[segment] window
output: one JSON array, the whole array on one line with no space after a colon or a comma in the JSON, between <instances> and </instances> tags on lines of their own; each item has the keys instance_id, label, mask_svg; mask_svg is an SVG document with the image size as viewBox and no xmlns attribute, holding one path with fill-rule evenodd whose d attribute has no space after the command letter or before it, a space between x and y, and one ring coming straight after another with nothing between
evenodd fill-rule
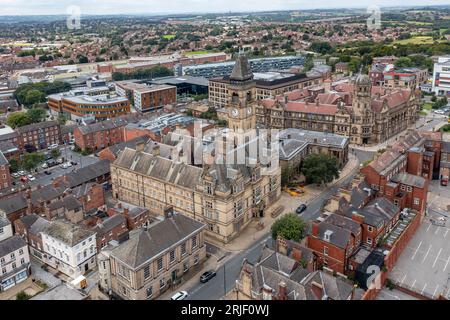
<instances>
[{"instance_id":1,"label":"window","mask_svg":"<svg viewBox=\"0 0 450 320\"><path fill-rule=\"evenodd\" d=\"M158 259L157 262L157 270L160 271L163 269L163 259L162 257Z\"/></svg>"},{"instance_id":2,"label":"window","mask_svg":"<svg viewBox=\"0 0 450 320\"><path fill-rule=\"evenodd\" d=\"M420 199L416 197L414 199L414 205L420 205Z\"/></svg>"},{"instance_id":3,"label":"window","mask_svg":"<svg viewBox=\"0 0 450 320\"><path fill-rule=\"evenodd\" d=\"M148 279L150 276L150 265L148 265L144 267L144 279Z\"/></svg>"},{"instance_id":4,"label":"window","mask_svg":"<svg viewBox=\"0 0 450 320\"><path fill-rule=\"evenodd\" d=\"M23 258L22 257L20 263L21 261L21 265L25 264L25 259Z\"/></svg>"},{"instance_id":5,"label":"window","mask_svg":"<svg viewBox=\"0 0 450 320\"><path fill-rule=\"evenodd\" d=\"M373 231L373 227L372 226L368 226L367 230L369 231L367 232L372 232Z\"/></svg>"},{"instance_id":6,"label":"window","mask_svg":"<svg viewBox=\"0 0 450 320\"><path fill-rule=\"evenodd\" d=\"M165 284L165 280L164 279L160 279L160 289L164 288L166 283Z\"/></svg>"},{"instance_id":7,"label":"window","mask_svg":"<svg viewBox=\"0 0 450 320\"><path fill-rule=\"evenodd\" d=\"M147 287L146 294L147 294L147 298L151 298L153 294L153 289L151 285L148 289Z\"/></svg>"},{"instance_id":8,"label":"window","mask_svg":"<svg viewBox=\"0 0 450 320\"><path fill-rule=\"evenodd\" d=\"M5 267L3 267L2 270L2 274L5 274L7 272Z\"/></svg>"},{"instance_id":9,"label":"window","mask_svg":"<svg viewBox=\"0 0 450 320\"><path fill-rule=\"evenodd\" d=\"M372 239L371 238L367 238L367 242L366 240L367 244L372 245Z\"/></svg>"},{"instance_id":10,"label":"window","mask_svg":"<svg viewBox=\"0 0 450 320\"><path fill-rule=\"evenodd\" d=\"M169 255L170 263L173 263L175 260L175 251L173 250L171 251L170 251Z\"/></svg>"},{"instance_id":11,"label":"window","mask_svg":"<svg viewBox=\"0 0 450 320\"><path fill-rule=\"evenodd\" d=\"M184 256L187 252L186 247L186 243L182 243L184 244L181 244L181 255Z\"/></svg>"},{"instance_id":12,"label":"window","mask_svg":"<svg viewBox=\"0 0 450 320\"><path fill-rule=\"evenodd\" d=\"M15 254L13 253L10 254L11 259L15 259Z\"/></svg>"},{"instance_id":13,"label":"window","mask_svg":"<svg viewBox=\"0 0 450 320\"><path fill-rule=\"evenodd\" d=\"M329 247L324 247L323 250L324 255L328 256L329 251L328 248Z\"/></svg>"},{"instance_id":14,"label":"window","mask_svg":"<svg viewBox=\"0 0 450 320\"><path fill-rule=\"evenodd\" d=\"M192 249L196 248L197 246L197 236L193 236L192 239Z\"/></svg>"},{"instance_id":15,"label":"window","mask_svg":"<svg viewBox=\"0 0 450 320\"><path fill-rule=\"evenodd\" d=\"M186 272L189 270L189 263L188 262L184 262L183 265L183 271Z\"/></svg>"},{"instance_id":16,"label":"window","mask_svg":"<svg viewBox=\"0 0 450 320\"><path fill-rule=\"evenodd\" d=\"M0 260L0 264L1 262L3 264L5 261L6 260L2 257Z\"/></svg>"},{"instance_id":17,"label":"window","mask_svg":"<svg viewBox=\"0 0 450 320\"><path fill-rule=\"evenodd\" d=\"M130 272L125 266L121 264L120 266L119 264L119 274L123 277L127 279L131 278L130 277Z\"/></svg>"},{"instance_id":18,"label":"window","mask_svg":"<svg viewBox=\"0 0 450 320\"><path fill-rule=\"evenodd\" d=\"M4 229L2 228L0 228L0 234L3 234L4 233Z\"/></svg>"},{"instance_id":19,"label":"window","mask_svg":"<svg viewBox=\"0 0 450 320\"><path fill-rule=\"evenodd\" d=\"M12 268L15 269L16 268L16 264L14 261L12 264Z\"/></svg>"},{"instance_id":20,"label":"window","mask_svg":"<svg viewBox=\"0 0 450 320\"><path fill-rule=\"evenodd\" d=\"M194 265L197 265L199 261L199 257L200 256L196 255L194 257Z\"/></svg>"},{"instance_id":21,"label":"window","mask_svg":"<svg viewBox=\"0 0 450 320\"><path fill-rule=\"evenodd\" d=\"M407 192L412 192L412 187L411 186L407 186Z\"/></svg>"}]
</instances>

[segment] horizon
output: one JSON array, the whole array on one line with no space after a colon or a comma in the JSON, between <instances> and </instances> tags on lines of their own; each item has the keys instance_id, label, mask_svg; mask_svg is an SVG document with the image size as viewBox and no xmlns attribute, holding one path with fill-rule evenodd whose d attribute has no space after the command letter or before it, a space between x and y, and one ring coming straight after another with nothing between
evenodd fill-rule
<instances>
[{"instance_id":1,"label":"horizon","mask_svg":"<svg viewBox=\"0 0 450 320\"><path fill-rule=\"evenodd\" d=\"M36 0L32 1L18 0L0 0L1 11L0 16L61 16L68 16L67 9L72 6L80 7L82 15L91 16L151 16L209 14L225 14L234 13L238 14L272 12L326 10L360 10L375 5L381 8L401 8L443 6L450 5L442 0L431 0L425 5L419 0L412 1L405 5L402 0L381 0L377 1L363 0L356 3L351 0L343 0L341 6L337 7L335 1L324 0L320 6L305 1L287 0L252 0L236 3L234 1L218 0L212 4L205 0L174 0L163 3L158 0L149 1L145 3L139 0L126 1L125 6L121 0L83 0L73 3L69 0L62 0L57 3L49 4L47 0ZM158 10L151 11L150 7L158 6ZM190 8L186 10L179 9L186 6ZM254 10L257 6L260 10Z\"/></svg>"}]
</instances>

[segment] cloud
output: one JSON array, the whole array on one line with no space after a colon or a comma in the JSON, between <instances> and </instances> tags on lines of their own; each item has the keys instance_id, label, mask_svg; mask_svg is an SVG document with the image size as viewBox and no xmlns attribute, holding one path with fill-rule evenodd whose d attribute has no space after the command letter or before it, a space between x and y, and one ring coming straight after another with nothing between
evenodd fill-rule
<instances>
[{"instance_id":1,"label":"cloud","mask_svg":"<svg viewBox=\"0 0 450 320\"><path fill-rule=\"evenodd\" d=\"M76 5L80 7L82 13L87 14L122 14L131 13L135 14L178 13L206 12L247 11L278 10L302 10L318 8L355 7L367 7L374 4L382 6L396 6L405 5L405 0L342 0L338 2L335 0L324 0L317 2L306 0L58 0L0 0L0 15L41 15L66 14L67 8L72 5ZM429 5L444 4L448 1L442 0L410 0L407 5Z\"/></svg>"}]
</instances>

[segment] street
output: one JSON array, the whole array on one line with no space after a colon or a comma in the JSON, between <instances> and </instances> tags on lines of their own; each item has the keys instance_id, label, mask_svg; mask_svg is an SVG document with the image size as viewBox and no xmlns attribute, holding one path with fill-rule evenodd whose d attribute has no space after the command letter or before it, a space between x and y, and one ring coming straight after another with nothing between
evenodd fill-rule
<instances>
[{"instance_id":1,"label":"street","mask_svg":"<svg viewBox=\"0 0 450 320\"><path fill-rule=\"evenodd\" d=\"M254 263L258 261L261 250L265 243L272 241L270 233L267 233L256 240L252 246L244 251L231 256L216 270L217 276L212 279L203 285L199 281L197 285L187 290L189 294L187 300L212 300L219 299L234 288L235 282L239 275L243 260L246 258L250 262ZM308 209L300 215L305 221L309 221L315 219L319 216L321 207L324 201L329 198L343 185L348 184L358 172L360 168L356 168L345 178L336 185L328 189L308 204ZM373 152L360 150L356 155L360 162L364 159L369 159ZM224 289L224 282L226 286Z\"/></svg>"}]
</instances>

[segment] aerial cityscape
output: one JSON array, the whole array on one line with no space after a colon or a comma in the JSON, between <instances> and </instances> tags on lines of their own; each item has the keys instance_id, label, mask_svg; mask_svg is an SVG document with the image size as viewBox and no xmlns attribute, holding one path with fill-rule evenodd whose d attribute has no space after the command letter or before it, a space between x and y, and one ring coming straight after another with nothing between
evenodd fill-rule
<instances>
[{"instance_id":1,"label":"aerial cityscape","mask_svg":"<svg viewBox=\"0 0 450 320\"><path fill-rule=\"evenodd\" d=\"M0 300L152 300L153 306L164 300L183 300L177 314L216 317L220 313L268 318L272 300L450 300L450 285L450 5L444 1L378 1L308 3L300 1L169 1L41 1L0 1ZM198 305L202 300L229 302L229 311Z\"/></svg>"}]
</instances>

